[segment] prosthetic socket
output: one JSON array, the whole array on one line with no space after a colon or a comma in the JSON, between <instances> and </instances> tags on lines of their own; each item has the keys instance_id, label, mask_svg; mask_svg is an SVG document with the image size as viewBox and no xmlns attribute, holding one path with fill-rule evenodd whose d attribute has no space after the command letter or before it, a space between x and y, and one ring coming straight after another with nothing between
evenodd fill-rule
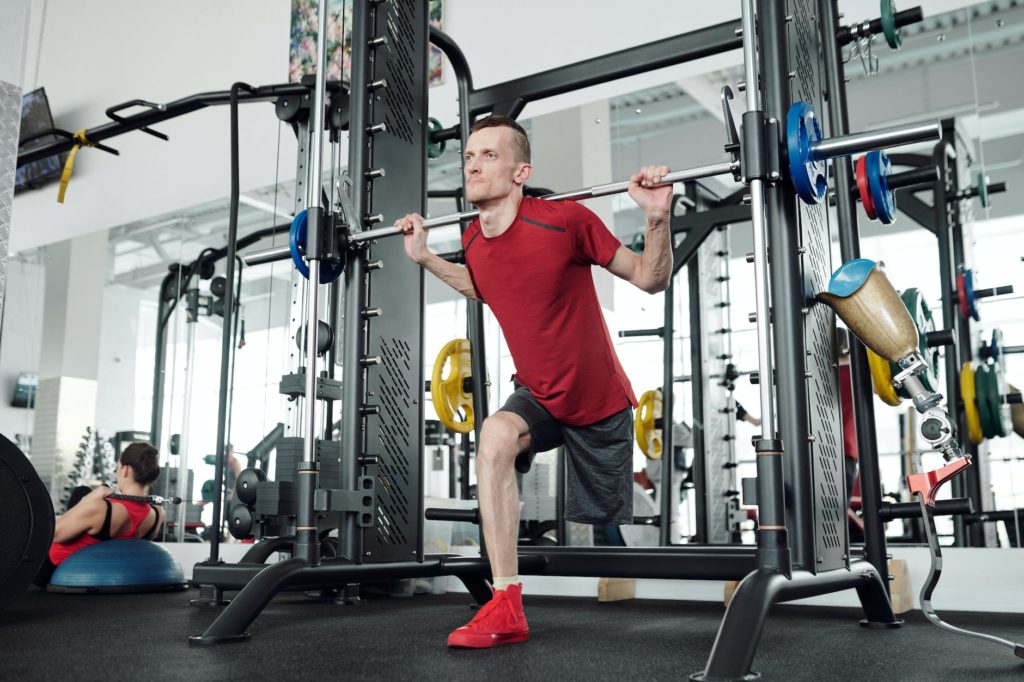
<instances>
[{"instance_id":1,"label":"prosthetic socket","mask_svg":"<svg viewBox=\"0 0 1024 682\"><path fill-rule=\"evenodd\" d=\"M949 461L964 457L956 438L956 430L944 406L943 395L926 390L919 376L927 370L927 364L919 352L918 331L908 311L882 269L882 264L866 259L855 259L843 264L833 275L827 292L820 293L817 298L831 307L855 335L869 348L880 356L898 365L901 371L893 377L893 385L904 388L909 394L917 411L923 415L920 424L920 432L923 438Z\"/></svg>"}]
</instances>

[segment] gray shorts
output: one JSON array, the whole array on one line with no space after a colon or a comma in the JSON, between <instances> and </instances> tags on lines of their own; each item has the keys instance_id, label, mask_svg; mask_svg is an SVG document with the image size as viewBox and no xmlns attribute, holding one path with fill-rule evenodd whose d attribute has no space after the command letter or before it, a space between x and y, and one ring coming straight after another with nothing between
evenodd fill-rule
<instances>
[{"instance_id":1,"label":"gray shorts","mask_svg":"<svg viewBox=\"0 0 1024 682\"><path fill-rule=\"evenodd\" d=\"M531 438L531 448L517 457L515 467L521 473L527 473L537 452L544 452L564 445L566 453L566 487L565 518L570 521L587 524L631 524L633 519L633 444L634 432L632 408L628 406L621 411L590 425L575 428L558 422L525 387L519 385L500 410L517 414L528 424Z\"/></svg>"}]
</instances>

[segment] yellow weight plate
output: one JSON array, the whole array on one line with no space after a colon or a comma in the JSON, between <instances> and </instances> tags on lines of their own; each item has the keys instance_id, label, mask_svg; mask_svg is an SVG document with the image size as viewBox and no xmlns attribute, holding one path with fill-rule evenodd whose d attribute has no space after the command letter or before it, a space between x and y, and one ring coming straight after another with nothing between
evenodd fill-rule
<instances>
[{"instance_id":1,"label":"yellow weight plate","mask_svg":"<svg viewBox=\"0 0 1024 682\"><path fill-rule=\"evenodd\" d=\"M965 362L961 368L960 377L960 383L961 397L964 405L965 419L967 426L967 435L970 441L975 444L980 444L984 439L980 415L977 404L975 384L975 373L971 362Z\"/></svg>"},{"instance_id":2,"label":"yellow weight plate","mask_svg":"<svg viewBox=\"0 0 1024 682\"><path fill-rule=\"evenodd\" d=\"M655 420L662 418L663 409L662 394L660 388L644 392L639 400L634 419L635 437L638 445L645 456L653 460L659 460L662 456L662 429L655 428Z\"/></svg>"},{"instance_id":3,"label":"yellow weight plate","mask_svg":"<svg viewBox=\"0 0 1024 682\"><path fill-rule=\"evenodd\" d=\"M473 394L465 391L464 379L472 377L471 360L471 347L469 339L454 339L442 347L434 363L431 381L431 395L434 407L439 419L447 428L458 433L468 433L474 430L473 407ZM460 409L466 417L461 421L456 418ZM450 366L447 376L444 375L445 369Z\"/></svg>"},{"instance_id":4,"label":"yellow weight plate","mask_svg":"<svg viewBox=\"0 0 1024 682\"><path fill-rule=\"evenodd\" d=\"M901 405L902 398L898 396L892 381L891 369L888 361L869 349L866 349L873 384L875 392L884 403L893 406Z\"/></svg>"}]
</instances>

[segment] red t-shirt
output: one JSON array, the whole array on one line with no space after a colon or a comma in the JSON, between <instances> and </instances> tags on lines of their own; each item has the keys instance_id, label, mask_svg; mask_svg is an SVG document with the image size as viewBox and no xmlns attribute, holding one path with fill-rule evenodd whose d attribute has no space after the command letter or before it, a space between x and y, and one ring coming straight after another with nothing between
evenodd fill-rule
<instances>
[{"instance_id":1,"label":"red t-shirt","mask_svg":"<svg viewBox=\"0 0 1024 682\"><path fill-rule=\"evenodd\" d=\"M83 548L104 541L99 538L86 532L82 534L71 543L64 544L53 542L49 551L49 559L54 566L59 565L74 553ZM107 500L108 504L113 503L119 504L125 507L129 515L129 525L125 531L113 537L118 538L132 538L138 526L147 517L151 507L146 503L124 500Z\"/></svg>"},{"instance_id":2,"label":"red t-shirt","mask_svg":"<svg viewBox=\"0 0 1024 682\"><path fill-rule=\"evenodd\" d=\"M516 218L506 231L493 239L484 236L476 219L462 235L467 267L476 292L491 309L501 327L517 370L515 377L559 421L572 427L594 423L636 403L632 387L615 353L594 286L591 270L592 265L607 266L621 244L593 212L573 201L555 202L523 197Z\"/></svg>"}]
</instances>

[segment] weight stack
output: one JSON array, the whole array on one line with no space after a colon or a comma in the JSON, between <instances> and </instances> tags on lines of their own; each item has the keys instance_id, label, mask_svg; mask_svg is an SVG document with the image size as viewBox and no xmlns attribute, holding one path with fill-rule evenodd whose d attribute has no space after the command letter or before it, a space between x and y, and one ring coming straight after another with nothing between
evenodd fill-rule
<instances>
[{"instance_id":1,"label":"weight stack","mask_svg":"<svg viewBox=\"0 0 1024 682\"><path fill-rule=\"evenodd\" d=\"M254 511L257 516L296 516L297 491L294 482L288 481L260 481L257 487L257 497Z\"/></svg>"},{"instance_id":2,"label":"weight stack","mask_svg":"<svg viewBox=\"0 0 1024 682\"><path fill-rule=\"evenodd\" d=\"M317 455L319 462L319 488L341 488L341 467L340 463L341 453L341 441L317 441ZM276 474L275 479L279 482L296 482L298 466L302 460L304 439L295 437L281 439L277 446Z\"/></svg>"}]
</instances>

